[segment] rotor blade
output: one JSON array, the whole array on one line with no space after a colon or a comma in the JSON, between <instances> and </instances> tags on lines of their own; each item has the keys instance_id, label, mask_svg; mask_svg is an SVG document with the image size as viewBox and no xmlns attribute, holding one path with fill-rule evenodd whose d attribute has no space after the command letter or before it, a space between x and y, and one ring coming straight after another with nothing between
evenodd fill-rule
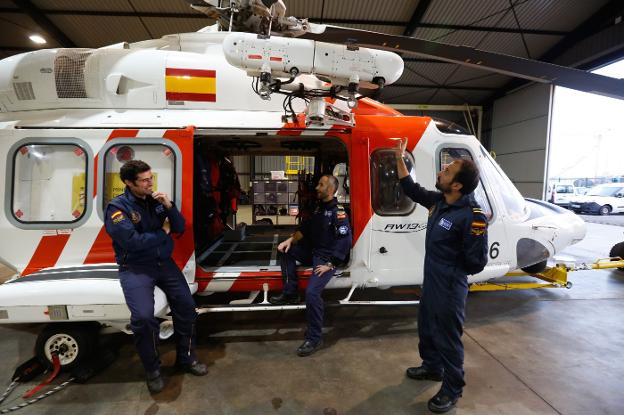
<instances>
[{"instance_id":1,"label":"rotor blade","mask_svg":"<svg viewBox=\"0 0 624 415\"><path fill-rule=\"evenodd\" d=\"M313 25L310 31L299 37L329 43L339 43L418 55L434 59L487 70L542 83L549 83L577 90L620 99L624 99L624 80L595 74L580 70L548 63L502 54L484 51L466 46L458 46L415 38L326 25Z\"/></svg>"}]
</instances>

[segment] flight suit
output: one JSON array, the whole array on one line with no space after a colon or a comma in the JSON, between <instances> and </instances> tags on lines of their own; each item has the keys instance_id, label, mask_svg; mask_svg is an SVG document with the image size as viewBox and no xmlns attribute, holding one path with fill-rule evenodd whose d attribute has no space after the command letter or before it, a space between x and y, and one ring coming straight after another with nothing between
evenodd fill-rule
<instances>
[{"instance_id":1,"label":"flight suit","mask_svg":"<svg viewBox=\"0 0 624 415\"><path fill-rule=\"evenodd\" d=\"M305 238L292 245L288 252L282 254L280 261L284 285L283 292L287 295L296 295L298 290L298 277L296 271L296 260L305 265L312 265L313 269L317 266L330 262L334 265L346 262L352 245L352 233L348 218L343 207L334 199L328 202L320 202L312 217L302 223L299 230ZM335 269L331 269L320 276L313 273L310 277L306 291L306 314L308 326L305 339L316 345L321 341L322 333L324 306L321 294L324 288L335 274Z\"/></svg>"},{"instance_id":2,"label":"flight suit","mask_svg":"<svg viewBox=\"0 0 624 415\"><path fill-rule=\"evenodd\" d=\"M465 314L465 307L468 290L467 275L472 275L482 271L487 262L487 219L474 198L473 194L464 195L458 200L450 205L446 203L443 193L424 189L408 176L400 180L404 193L410 198L430 210L425 241L424 279L418 319L419 339L419 351L425 368L432 373L443 373L442 391L452 398L460 397L465 384L463 367L464 351L461 339Z\"/></svg>"},{"instance_id":3,"label":"flight suit","mask_svg":"<svg viewBox=\"0 0 624 415\"><path fill-rule=\"evenodd\" d=\"M165 293L172 312L174 327L174 335L177 340L177 365L189 365L196 360L194 349L195 343L194 326L197 315L194 302L187 281L171 257L173 250L173 239L161 229L165 219L169 219L171 232L180 233L184 231L185 221L183 217L175 206L168 210L160 203L149 196L144 199L136 198L127 187L124 193L110 201L106 209L105 218L105 226L108 233L112 238L116 261L119 265L119 277L126 301L131 313L131 327L137 349L146 372L152 372L159 369L160 363L157 347L159 331L159 322L154 316L154 289L157 285Z\"/></svg>"}]
</instances>

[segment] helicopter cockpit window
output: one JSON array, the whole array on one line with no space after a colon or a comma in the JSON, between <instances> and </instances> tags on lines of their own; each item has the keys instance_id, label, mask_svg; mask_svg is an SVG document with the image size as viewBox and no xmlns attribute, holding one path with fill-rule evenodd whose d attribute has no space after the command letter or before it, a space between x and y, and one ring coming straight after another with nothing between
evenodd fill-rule
<instances>
[{"instance_id":1,"label":"helicopter cockpit window","mask_svg":"<svg viewBox=\"0 0 624 415\"><path fill-rule=\"evenodd\" d=\"M410 199L404 195L402 188L398 179L397 166L394 149L380 149L373 152L371 156L371 199L373 208L376 214L383 216L399 216L411 214L415 207L415 203ZM412 156L409 153L406 159L406 164L412 178L415 179L415 175Z\"/></svg>"},{"instance_id":2,"label":"helicopter cockpit window","mask_svg":"<svg viewBox=\"0 0 624 415\"><path fill-rule=\"evenodd\" d=\"M121 142L108 148L105 154L104 163L104 167L102 208L104 209L111 199L124 192L126 186L120 179L119 172L122 165L131 160L141 160L150 165L153 177L153 191L159 191L165 193L179 205L179 201L175 200L175 185L176 153L172 148L166 145L158 144L130 144Z\"/></svg>"},{"instance_id":3,"label":"helicopter cockpit window","mask_svg":"<svg viewBox=\"0 0 624 415\"><path fill-rule=\"evenodd\" d=\"M523 220L529 213L526 202L520 193L511 181L505 174L497 163L483 147L481 151L487 161L481 166L488 178L488 182L492 187L496 189L502 200L505 209L510 219L515 220Z\"/></svg>"},{"instance_id":4,"label":"helicopter cockpit window","mask_svg":"<svg viewBox=\"0 0 624 415\"><path fill-rule=\"evenodd\" d=\"M10 193L11 200L10 205L11 213L8 217L17 227L29 229L40 229L57 228L61 225L66 228L73 228L79 226L88 211L90 201L85 196L90 188L89 184L88 170L90 157L85 145L49 141L45 143L42 138L42 142L30 142L18 143L10 153L9 167L12 171L12 177ZM67 139L71 141L79 141L76 139Z\"/></svg>"},{"instance_id":5,"label":"helicopter cockpit window","mask_svg":"<svg viewBox=\"0 0 624 415\"><path fill-rule=\"evenodd\" d=\"M446 166L459 159L465 159L474 161L472 156L468 150L463 148L443 148L440 153L440 162L439 171L443 170ZM478 185L474 192L475 199L482 209L488 220L492 220L492 210L490 202L483 186L482 180L480 180Z\"/></svg>"}]
</instances>

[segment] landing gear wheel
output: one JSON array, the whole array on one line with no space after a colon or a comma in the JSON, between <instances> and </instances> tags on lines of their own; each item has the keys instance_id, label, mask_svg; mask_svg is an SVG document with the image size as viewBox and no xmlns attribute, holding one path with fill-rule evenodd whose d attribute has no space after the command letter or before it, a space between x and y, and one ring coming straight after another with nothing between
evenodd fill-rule
<instances>
[{"instance_id":1,"label":"landing gear wheel","mask_svg":"<svg viewBox=\"0 0 624 415\"><path fill-rule=\"evenodd\" d=\"M609 256L612 257L619 257L624 259L624 242L620 242L613 246L610 251ZM624 271L624 267L618 267L618 270L623 271Z\"/></svg>"},{"instance_id":2,"label":"landing gear wheel","mask_svg":"<svg viewBox=\"0 0 624 415\"><path fill-rule=\"evenodd\" d=\"M610 206L606 205L600 207L599 212L600 215L608 215L611 213L612 209Z\"/></svg>"},{"instance_id":3,"label":"landing gear wheel","mask_svg":"<svg viewBox=\"0 0 624 415\"><path fill-rule=\"evenodd\" d=\"M547 265L547 260L544 261L525 267L524 267L520 269L528 274L534 274L539 273L545 270Z\"/></svg>"},{"instance_id":4,"label":"landing gear wheel","mask_svg":"<svg viewBox=\"0 0 624 415\"><path fill-rule=\"evenodd\" d=\"M52 367L52 353L55 352L58 354L62 370L67 371L71 370L87 359L93 352L95 348L99 326L95 324L72 324L54 323L45 327L43 331L38 336L35 347L35 353L41 363L48 367Z\"/></svg>"}]
</instances>

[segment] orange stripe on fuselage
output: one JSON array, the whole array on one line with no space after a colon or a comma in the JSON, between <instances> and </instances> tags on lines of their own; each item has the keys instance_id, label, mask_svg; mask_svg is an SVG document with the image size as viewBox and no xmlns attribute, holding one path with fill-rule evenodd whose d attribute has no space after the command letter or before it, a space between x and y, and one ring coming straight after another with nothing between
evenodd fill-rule
<instances>
[{"instance_id":1,"label":"orange stripe on fuselage","mask_svg":"<svg viewBox=\"0 0 624 415\"><path fill-rule=\"evenodd\" d=\"M106 231L105 226L102 226L91 248L84 261L84 264L111 263L115 263L115 257L112 245L112 240Z\"/></svg>"},{"instance_id":2,"label":"orange stripe on fuselage","mask_svg":"<svg viewBox=\"0 0 624 415\"><path fill-rule=\"evenodd\" d=\"M390 138L408 138L407 150L413 152L424 133L431 120L429 117L390 116L394 112L389 110L387 115L356 115L356 124L351 135L351 149L349 163L349 171L358 173L350 176L351 192L353 235L354 243L358 240L374 213L371 202L371 187L370 158L372 153L379 149L396 147L396 141Z\"/></svg>"},{"instance_id":3,"label":"orange stripe on fuselage","mask_svg":"<svg viewBox=\"0 0 624 415\"><path fill-rule=\"evenodd\" d=\"M85 256L84 264L108 263L114 263L115 261L114 252L112 246L112 240L107 233L104 226L102 226L86 257ZM106 142L116 138L132 138L136 137L139 131L138 129L127 130L125 129L120 129L118 130L113 130L109 135ZM99 151L95 158L94 181L94 199L96 194L98 175L98 159L100 154Z\"/></svg>"},{"instance_id":4,"label":"orange stripe on fuselage","mask_svg":"<svg viewBox=\"0 0 624 415\"><path fill-rule=\"evenodd\" d=\"M43 235L30 261L22 273L23 276L31 274L45 268L53 267L56 263L68 241L71 234L57 234L55 235Z\"/></svg>"}]
</instances>

